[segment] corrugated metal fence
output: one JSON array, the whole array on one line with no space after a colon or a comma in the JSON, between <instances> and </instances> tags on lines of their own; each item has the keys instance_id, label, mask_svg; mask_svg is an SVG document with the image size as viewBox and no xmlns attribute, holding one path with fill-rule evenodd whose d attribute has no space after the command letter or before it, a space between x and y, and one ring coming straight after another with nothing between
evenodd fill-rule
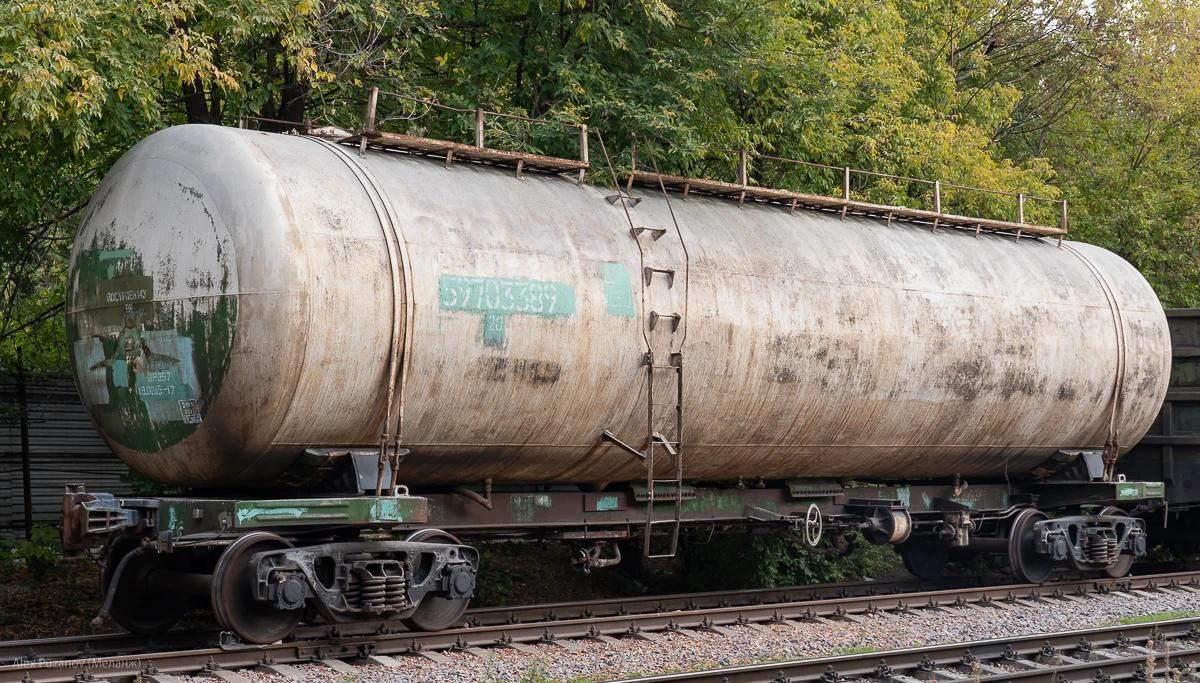
<instances>
[{"instance_id":1,"label":"corrugated metal fence","mask_svg":"<svg viewBox=\"0 0 1200 683\"><path fill-rule=\"evenodd\" d=\"M120 478L129 471L113 454L98 434L80 401L72 379L27 379L25 392L28 408L33 520L35 524L57 525L61 517L61 496L66 483L86 483L89 490L107 491L119 494L130 492L130 486ZM0 378L0 537L22 536L25 514L17 379L10 376Z\"/></svg>"},{"instance_id":2,"label":"corrugated metal fence","mask_svg":"<svg viewBox=\"0 0 1200 683\"><path fill-rule=\"evenodd\" d=\"M1135 480L1163 481L1167 483L1168 499L1172 510L1179 512L1200 506L1200 309L1168 309L1167 314L1172 338L1173 356L1171 379L1164 405L1156 421L1142 441L1118 462L1118 471Z\"/></svg>"}]
</instances>

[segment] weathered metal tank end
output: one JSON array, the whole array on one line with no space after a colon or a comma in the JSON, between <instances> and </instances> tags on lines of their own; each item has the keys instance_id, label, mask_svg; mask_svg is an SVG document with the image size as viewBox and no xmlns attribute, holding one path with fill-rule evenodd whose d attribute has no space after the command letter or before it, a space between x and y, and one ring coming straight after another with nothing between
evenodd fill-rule
<instances>
[{"instance_id":1,"label":"weathered metal tank end","mask_svg":"<svg viewBox=\"0 0 1200 683\"><path fill-rule=\"evenodd\" d=\"M649 338L677 323L687 329L667 344L686 358L685 423L688 479L854 477L859 479L1021 476L1063 449L1131 445L1148 429L1165 393L1171 356L1165 316L1150 286L1127 262L1097 247L925 227L694 196L666 201L658 190L642 190L628 217L645 233L632 236L622 206L605 201L610 192L560 177L510 173L464 162L451 166L409 155L335 148L317 140L206 126L183 126L158 133L135 147L106 178L88 210L72 260L69 317L75 374L85 401L120 457L159 482L253 487L277 482L309 447L378 447L394 377L393 419L407 454L398 474L404 484L623 481L646 478L643 464L600 436L605 430L640 449L647 433L645 357ZM668 435L676 401L660 386L650 426Z\"/></svg>"},{"instance_id":2,"label":"weathered metal tank end","mask_svg":"<svg viewBox=\"0 0 1200 683\"><path fill-rule=\"evenodd\" d=\"M211 212L198 179L180 164L160 159L135 159L122 163L102 186L87 211L72 258L69 285L68 329L72 361L80 394L103 433L116 446L129 452L156 453L180 444L198 429L219 391L228 365L238 311L237 274L231 237L220 216ZM161 194L149 194L137 188L152 181Z\"/></svg>"}]
</instances>

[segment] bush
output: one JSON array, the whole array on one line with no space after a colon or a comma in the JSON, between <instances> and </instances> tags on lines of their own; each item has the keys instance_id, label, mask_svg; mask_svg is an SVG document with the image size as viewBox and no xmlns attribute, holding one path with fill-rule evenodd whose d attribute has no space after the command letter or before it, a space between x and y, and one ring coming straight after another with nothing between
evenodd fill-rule
<instances>
[{"instance_id":1,"label":"bush","mask_svg":"<svg viewBox=\"0 0 1200 683\"><path fill-rule=\"evenodd\" d=\"M21 570L26 570L36 577L40 577L58 566L62 559L61 544L58 530L52 527L41 525L34 527L30 538L0 544L0 568L9 573Z\"/></svg>"},{"instance_id":2,"label":"bush","mask_svg":"<svg viewBox=\"0 0 1200 683\"><path fill-rule=\"evenodd\" d=\"M708 544L691 544L685 547L680 566L686 588L690 590L722 590L847 581L884 575L894 570L899 564L899 556L888 546L874 546L856 535L846 538L847 544L840 548L834 548L825 540L817 550L809 548L795 536L781 534L777 535L726 534L716 536Z\"/></svg>"}]
</instances>

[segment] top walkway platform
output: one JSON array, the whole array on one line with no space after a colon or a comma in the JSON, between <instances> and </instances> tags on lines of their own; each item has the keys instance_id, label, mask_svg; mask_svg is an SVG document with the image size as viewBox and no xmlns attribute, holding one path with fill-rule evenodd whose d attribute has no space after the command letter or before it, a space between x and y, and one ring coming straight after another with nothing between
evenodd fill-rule
<instances>
[{"instance_id":1,"label":"top walkway platform","mask_svg":"<svg viewBox=\"0 0 1200 683\"><path fill-rule=\"evenodd\" d=\"M1067 200L944 183L940 181L892 175L739 151L725 151L737 159L739 179L733 181L679 176L638 169L636 140L629 151L632 161L624 182L627 193L636 185L679 193L685 198L697 193L737 201L780 205L791 210L815 210L919 224L935 229L944 228L1033 236L1062 238L1067 232ZM338 139L344 144L416 154L443 159L447 166L459 161L514 168L519 178L526 171L556 174L573 174L581 184L591 169L588 148L590 135L600 135L583 124L570 124L476 109L459 108L372 88L364 128ZM439 109L474 115L475 129L474 145L380 130L375 125L380 94ZM576 130L579 137L579 159L570 159L487 147L485 143L485 123L488 116L540 125L552 125ZM748 168L751 160L799 165L842 176L842 196L822 195L756 185L750 182ZM880 204L858 200L851 190L854 180L863 178L926 186L927 207ZM1012 202L1012 219L961 215L943 210L943 189L959 194L982 193ZM1056 214L1056 225L1026 221L1026 205L1030 202L1040 203L1040 215ZM620 183L610 165L607 169L614 183Z\"/></svg>"}]
</instances>

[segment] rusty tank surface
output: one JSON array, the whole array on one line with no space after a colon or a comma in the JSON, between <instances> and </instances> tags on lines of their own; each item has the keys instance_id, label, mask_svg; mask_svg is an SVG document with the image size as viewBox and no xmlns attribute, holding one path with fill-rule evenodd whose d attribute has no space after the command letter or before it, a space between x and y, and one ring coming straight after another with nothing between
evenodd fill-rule
<instances>
[{"instance_id":1,"label":"rusty tank surface","mask_svg":"<svg viewBox=\"0 0 1200 683\"><path fill-rule=\"evenodd\" d=\"M645 479L645 466L602 433L642 449L650 432L670 434L677 407L682 408L684 469L687 480L823 478L887 479L1021 477L1063 449L1131 446L1149 429L1166 391L1172 351L1164 312L1148 283L1121 257L1088 244L941 229L717 199L640 189L628 215L611 190L529 172L520 180L510 170L353 148L311 138L196 125L157 132L127 153L109 173L87 209L71 260L67 327L77 385L101 432L128 466L160 482L201 487L269 486L287 475L307 447L378 447L390 407L405 456L399 481L412 485L468 482L591 483Z\"/></svg>"}]
</instances>

